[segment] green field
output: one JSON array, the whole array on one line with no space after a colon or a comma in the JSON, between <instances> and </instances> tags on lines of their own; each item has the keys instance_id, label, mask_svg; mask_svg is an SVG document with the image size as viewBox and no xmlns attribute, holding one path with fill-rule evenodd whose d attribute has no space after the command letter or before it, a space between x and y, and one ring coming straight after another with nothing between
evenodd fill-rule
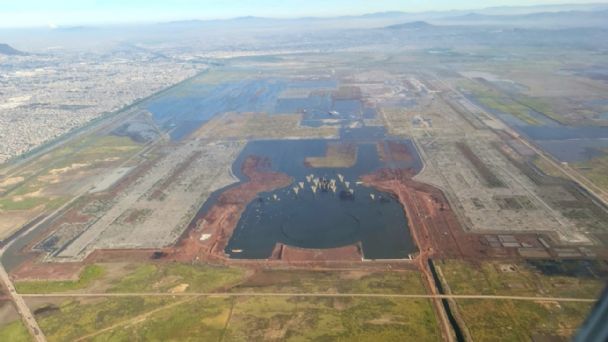
<instances>
[{"instance_id":1,"label":"green field","mask_svg":"<svg viewBox=\"0 0 608 342\"><path fill-rule=\"evenodd\" d=\"M473 94L479 103L490 109L507 114L511 115L530 125L540 125L542 122L529 113L532 111L537 112L553 120L564 123L564 118L554 112L549 103L541 98L527 96L519 94L517 95L509 95L496 90L471 81L462 81L458 85Z\"/></svg>"},{"instance_id":2,"label":"green field","mask_svg":"<svg viewBox=\"0 0 608 342\"><path fill-rule=\"evenodd\" d=\"M526 264L522 263L496 262L484 262L479 265L474 265L464 261L449 260L435 262L440 268L453 294L470 295L482 294L487 295L504 295L558 297L589 298L597 298L605 285L604 279L589 278L558 275L545 275ZM501 270L501 265L515 265L516 271L505 271Z\"/></svg>"},{"instance_id":3,"label":"green field","mask_svg":"<svg viewBox=\"0 0 608 342\"><path fill-rule=\"evenodd\" d=\"M92 299L78 299L68 300L57 306L48 306L44 313L37 314L36 318L40 327L49 341L72 341L78 338L122 322L129 319L176 301L170 298L128 297L126 298Z\"/></svg>"},{"instance_id":4,"label":"green field","mask_svg":"<svg viewBox=\"0 0 608 342\"><path fill-rule=\"evenodd\" d=\"M257 273L231 290L235 292L261 292L292 293L304 292L311 293L372 293L395 294L424 294L425 290L418 272L410 271L374 272L352 271L304 271L264 270Z\"/></svg>"},{"instance_id":5,"label":"green field","mask_svg":"<svg viewBox=\"0 0 608 342\"><path fill-rule=\"evenodd\" d=\"M147 297L143 295L129 297L83 298L75 294L74 299L34 306L37 320L49 341L63 341L79 339L98 341L184 341L193 340L216 341L292 341L315 340L350 341L400 341L411 338L422 341L434 341L440 337L433 309L429 300L419 299L346 297L298 297L295 293L349 293L424 294L425 290L418 271L357 271L247 270L237 267L183 264L179 263L130 264L118 271L121 275L109 274L110 265L90 265L82 271L77 281L30 281L17 283L18 291L24 293L47 293L86 290L94 284L112 293L172 292L203 292L268 293L268 295L247 297L237 296ZM295 296L273 297L271 293L293 293Z\"/></svg>"},{"instance_id":6,"label":"green field","mask_svg":"<svg viewBox=\"0 0 608 342\"><path fill-rule=\"evenodd\" d=\"M233 286L242 280L245 276L245 272L242 268L231 267L199 265L192 265L176 263L174 264L145 264L138 267L132 272L111 285L109 292L166 292L179 285L187 284L187 292L208 292Z\"/></svg>"},{"instance_id":7,"label":"green field","mask_svg":"<svg viewBox=\"0 0 608 342\"><path fill-rule=\"evenodd\" d=\"M577 169L597 186L604 190L608 191L608 150L604 150L605 154L599 157L593 158L587 161L577 163L572 166Z\"/></svg>"},{"instance_id":8,"label":"green field","mask_svg":"<svg viewBox=\"0 0 608 342\"><path fill-rule=\"evenodd\" d=\"M80 274L78 279L73 281L20 281L15 283L15 286L18 292L23 294L32 293L57 293L77 290L86 288L96 280L104 276L105 272L104 268L98 265L89 265L83 269L83 270Z\"/></svg>"},{"instance_id":9,"label":"green field","mask_svg":"<svg viewBox=\"0 0 608 342\"><path fill-rule=\"evenodd\" d=\"M106 136L91 136L86 138L82 138L54 150L28 164L13 176L23 177L22 181L6 189L0 197L0 209L8 211L19 211L32 209L44 205L45 210L56 209L66 202L75 194L64 189L86 176L88 172L96 169L116 165L124 161L141 149L142 145L132 141L129 137Z\"/></svg>"},{"instance_id":10,"label":"green field","mask_svg":"<svg viewBox=\"0 0 608 342\"><path fill-rule=\"evenodd\" d=\"M28 331L24 325L21 320L17 320L2 326L0 326L0 341L21 342L28 342L32 340L30 336Z\"/></svg>"},{"instance_id":11,"label":"green field","mask_svg":"<svg viewBox=\"0 0 608 342\"><path fill-rule=\"evenodd\" d=\"M440 335L430 302L425 299L341 298L257 297L246 298L210 297L177 300L130 298L97 300L93 302L68 301L60 305L57 309L37 318L49 341L63 341L83 338L94 341L218 341L222 339L226 341L302 341L306 340L359 341L402 341L410 339L421 341L437 341Z\"/></svg>"},{"instance_id":12,"label":"green field","mask_svg":"<svg viewBox=\"0 0 608 342\"><path fill-rule=\"evenodd\" d=\"M530 341L533 337L551 337L558 336L567 339L571 337L583 321L592 307L592 303L535 302L527 301L492 300L457 300L458 309L473 339L477 341Z\"/></svg>"},{"instance_id":13,"label":"green field","mask_svg":"<svg viewBox=\"0 0 608 342\"><path fill-rule=\"evenodd\" d=\"M182 291L188 292L285 293L361 293L400 294L426 294L419 272L413 271L335 271L279 270L281 269L248 271L244 268L206 265L195 265L180 263L148 263L126 266L119 276L107 273L105 264L89 265L82 271L78 280L70 281L16 281L17 291L21 293L55 293L85 290L95 284L101 285L102 290L112 293L132 293L169 292L183 286Z\"/></svg>"}]
</instances>

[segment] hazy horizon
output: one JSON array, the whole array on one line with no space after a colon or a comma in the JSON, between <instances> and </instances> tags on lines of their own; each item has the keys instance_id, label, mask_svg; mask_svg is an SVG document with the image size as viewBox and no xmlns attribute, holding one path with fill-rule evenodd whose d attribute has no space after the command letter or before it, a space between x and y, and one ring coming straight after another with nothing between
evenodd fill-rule
<instances>
[{"instance_id":1,"label":"hazy horizon","mask_svg":"<svg viewBox=\"0 0 608 342\"><path fill-rule=\"evenodd\" d=\"M526 7L560 5L570 5L574 6L600 4L608 4L608 0L601 0L575 4L572 0L488 0L480 7L476 1L469 0L456 3L446 0L414 1L385 0L372 2L359 0L353 1L339 0L328 3L318 0L306 1L288 0L278 4L271 0L237 1L204 1L180 0L167 3L157 0L148 1L138 0L123 1L109 0L105 2L64 0L51 2L39 0L25 0L20 2L0 3L0 28L48 27L53 28L61 26L90 25L104 25L138 23L147 23L188 20L204 20L227 19L251 16L273 18L328 17L356 15L384 12L403 12L416 13L438 11L473 11L496 7Z\"/></svg>"}]
</instances>

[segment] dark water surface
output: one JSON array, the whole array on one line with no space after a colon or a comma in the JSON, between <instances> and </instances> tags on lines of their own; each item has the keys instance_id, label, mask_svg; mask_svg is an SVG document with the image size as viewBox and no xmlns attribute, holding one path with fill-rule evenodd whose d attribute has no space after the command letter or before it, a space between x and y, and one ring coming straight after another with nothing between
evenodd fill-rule
<instances>
[{"instance_id":1,"label":"dark water surface","mask_svg":"<svg viewBox=\"0 0 608 342\"><path fill-rule=\"evenodd\" d=\"M531 110L529 114L541 124L537 125L531 125L510 114L495 110L487 107L482 104L473 96L466 97L480 107L496 116L508 125L534 142L556 158L561 161L568 162L582 162L604 154L603 149L608 148L608 127L604 126L566 126L540 113Z\"/></svg>"},{"instance_id":2,"label":"dark water surface","mask_svg":"<svg viewBox=\"0 0 608 342\"><path fill-rule=\"evenodd\" d=\"M240 220L226 249L226 253L235 258L261 259L269 257L276 243L280 242L295 247L320 249L339 247L360 242L365 259L392 259L405 258L416 249L407 226L407 219L399 202L393 196L356 183L360 176L388 166L379 160L375 144L358 143L358 156L356 164L349 168L307 168L304 163L306 157L324 155L328 141L318 140L302 140L297 141L264 141L250 142L234 164L234 173L243 179L240 168L245 157L252 155L268 157L271 161L273 169L287 174L294 178L294 183L288 187L262 194L247 207ZM307 178L336 179L337 191L312 190L313 182L308 182ZM420 169L420 161L416 155L412 161L398 166ZM414 151L410 141L403 141ZM338 175L342 175L345 181L340 181ZM298 186L298 194L293 190ZM303 189L298 185L304 183ZM349 189L354 192L351 197Z\"/></svg>"}]
</instances>

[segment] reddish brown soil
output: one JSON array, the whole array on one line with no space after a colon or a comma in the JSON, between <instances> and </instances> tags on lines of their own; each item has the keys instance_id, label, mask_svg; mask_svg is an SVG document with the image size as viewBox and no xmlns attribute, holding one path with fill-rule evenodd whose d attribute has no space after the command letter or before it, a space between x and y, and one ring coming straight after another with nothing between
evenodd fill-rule
<instances>
[{"instance_id":1,"label":"reddish brown soil","mask_svg":"<svg viewBox=\"0 0 608 342\"><path fill-rule=\"evenodd\" d=\"M405 209L411 233L418 247L423 258L433 257L446 258L470 258L475 259L491 257L506 256L507 250L490 248L482 243L479 235L467 233L463 230L442 191L430 185L412 180L413 171L409 170L381 170L373 174L364 176L362 181L383 191L395 194Z\"/></svg>"},{"instance_id":2,"label":"reddish brown soil","mask_svg":"<svg viewBox=\"0 0 608 342\"><path fill-rule=\"evenodd\" d=\"M414 260L423 276L425 286L430 294L439 294L428 263L430 257L442 257L461 256L466 253L475 254L478 250L475 240L465 235L460 226L455 215L451 210L446 199L441 191L429 185L417 182L411 179L414 173L412 170L399 170L385 169L363 177L364 182L379 189L396 195L406 212L411 234L419 249L419 254ZM444 339L451 334L448 321L439 299L433 299L432 303L441 323L441 329Z\"/></svg>"},{"instance_id":3,"label":"reddish brown soil","mask_svg":"<svg viewBox=\"0 0 608 342\"><path fill-rule=\"evenodd\" d=\"M327 249L305 249L279 244L276 249L280 251L276 257L278 259L288 263L295 263L303 261L318 262L336 261L349 262L357 262L362 260L361 250L359 245L351 245L337 248Z\"/></svg>"},{"instance_id":4,"label":"reddish brown soil","mask_svg":"<svg viewBox=\"0 0 608 342\"><path fill-rule=\"evenodd\" d=\"M93 251L85 260L84 263L88 264L93 263L118 262L122 261L126 261L139 262L148 261L154 259L154 253L160 251L157 249L101 249Z\"/></svg>"},{"instance_id":5,"label":"reddish brown soil","mask_svg":"<svg viewBox=\"0 0 608 342\"><path fill-rule=\"evenodd\" d=\"M340 167L350 167L356 163L357 155L357 146L352 143L328 143L326 148L325 155L320 157L309 157L305 158L304 165L309 168L322 167L329 167L326 165L335 165L335 161L340 161Z\"/></svg>"},{"instance_id":6,"label":"reddish brown soil","mask_svg":"<svg viewBox=\"0 0 608 342\"><path fill-rule=\"evenodd\" d=\"M11 272L11 277L15 280L74 280L78 279L78 276L84 266L84 263L39 263L32 259L30 259L23 263L17 268Z\"/></svg>"},{"instance_id":7,"label":"reddish brown soil","mask_svg":"<svg viewBox=\"0 0 608 342\"><path fill-rule=\"evenodd\" d=\"M269 159L255 156L249 156L242 165L242 171L248 177L249 181L229 189L220 195L217 201L211 208L197 223L195 228L189 231L185 237L173 248L167 249L168 257L175 260L189 261L203 258L220 259L224 258L224 250L241 215L249 203L254 200L259 193L266 192L289 185L293 180L285 174L271 171ZM210 238L204 241L200 241L201 234L211 234Z\"/></svg>"},{"instance_id":8,"label":"reddish brown soil","mask_svg":"<svg viewBox=\"0 0 608 342\"><path fill-rule=\"evenodd\" d=\"M380 159L384 162L412 162L413 157L408 146L402 143L395 141L382 141L377 143L377 148Z\"/></svg>"}]
</instances>

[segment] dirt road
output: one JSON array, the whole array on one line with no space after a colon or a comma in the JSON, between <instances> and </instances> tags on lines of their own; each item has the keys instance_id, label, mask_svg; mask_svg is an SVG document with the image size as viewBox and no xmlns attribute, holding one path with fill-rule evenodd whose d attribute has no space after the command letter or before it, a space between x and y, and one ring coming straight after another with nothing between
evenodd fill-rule
<instances>
[{"instance_id":1,"label":"dirt road","mask_svg":"<svg viewBox=\"0 0 608 342\"><path fill-rule=\"evenodd\" d=\"M587 298L553 297L518 296L498 295L461 295L447 294L443 295L439 294L395 294L369 293L277 293L219 292L215 293L211 292L194 292L172 293L148 292L135 292L133 293L68 293L46 294L22 294L21 297L55 297L128 297L139 296L162 297L199 297L203 296L210 297L333 297L388 298L421 299L468 299L491 300L508 300L531 301L583 302L596 302L597 299Z\"/></svg>"},{"instance_id":2,"label":"dirt road","mask_svg":"<svg viewBox=\"0 0 608 342\"><path fill-rule=\"evenodd\" d=\"M23 322L35 341L41 342L45 342L46 339L36 321L32 313L29 308L24 301L22 296L18 294L8 274L0 262L0 280L8 291L8 293L15 304L18 312L21 317ZM0 257L1 257L5 249L0 249Z\"/></svg>"}]
</instances>

